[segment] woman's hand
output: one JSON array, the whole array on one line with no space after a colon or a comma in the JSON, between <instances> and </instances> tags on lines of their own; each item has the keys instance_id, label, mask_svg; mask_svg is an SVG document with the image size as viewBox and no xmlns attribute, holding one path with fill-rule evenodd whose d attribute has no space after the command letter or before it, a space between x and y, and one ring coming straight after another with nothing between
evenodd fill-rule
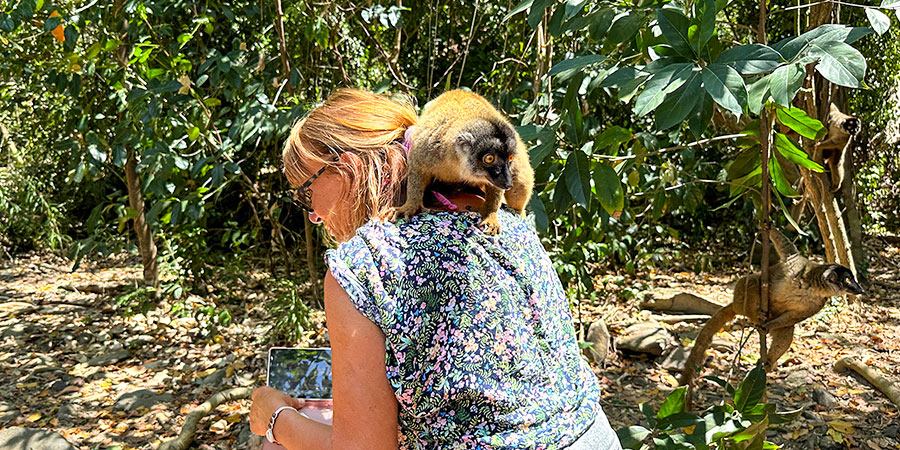
<instances>
[{"instance_id":1,"label":"woman's hand","mask_svg":"<svg viewBox=\"0 0 900 450\"><path fill-rule=\"evenodd\" d=\"M251 432L258 435L265 435L268 428L269 420L276 409L283 406L290 406L300 410L305 403L301 400L293 398L286 394L271 387L261 387L254 390L251 397L252 401L250 409L249 417Z\"/></svg>"}]
</instances>

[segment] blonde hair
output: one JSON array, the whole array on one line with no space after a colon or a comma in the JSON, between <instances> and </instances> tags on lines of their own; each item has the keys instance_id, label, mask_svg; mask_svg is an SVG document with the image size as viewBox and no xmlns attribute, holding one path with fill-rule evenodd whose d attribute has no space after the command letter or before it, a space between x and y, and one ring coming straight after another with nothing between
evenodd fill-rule
<instances>
[{"instance_id":1,"label":"blonde hair","mask_svg":"<svg viewBox=\"0 0 900 450\"><path fill-rule=\"evenodd\" d=\"M403 187L407 170L406 152L403 142L405 130L415 124L417 118L411 99L390 97L356 89L341 89L332 94L322 105L314 109L303 119L294 125L286 142L283 154L284 173L293 186L300 185L312 175L309 168L324 164L337 171L349 183L342 200L349 200L350 210L338 220L325 224L338 242L346 241L354 235L356 229L375 217L383 218L394 205Z\"/></svg>"}]
</instances>

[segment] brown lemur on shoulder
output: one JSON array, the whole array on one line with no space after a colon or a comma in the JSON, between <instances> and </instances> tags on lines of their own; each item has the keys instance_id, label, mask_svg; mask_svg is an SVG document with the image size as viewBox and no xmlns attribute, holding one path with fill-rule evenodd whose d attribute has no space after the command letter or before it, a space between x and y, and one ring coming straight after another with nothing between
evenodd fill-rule
<instances>
[{"instance_id":1,"label":"brown lemur on shoulder","mask_svg":"<svg viewBox=\"0 0 900 450\"><path fill-rule=\"evenodd\" d=\"M411 133L408 161L407 195L405 204L395 210L394 218L410 217L422 211L425 192L431 182L460 183L480 188L485 194L484 205L476 211L483 217L480 224L488 234L497 234L500 230L497 213L504 196L506 204L523 216L533 188L534 176L526 147L509 121L486 100L478 94L461 90L453 90L442 94L426 105Z\"/></svg>"},{"instance_id":2,"label":"brown lemur on shoulder","mask_svg":"<svg viewBox=\"0 0 900 450\"><path fill-rule=\"evenodd\" d=\"M816 144L815 149L821 153L824 163L829 167L832 184L832 191L835 192L839 190L844 180L847 154L852 150L848 146L849 141L859 133L861 124L858 118L843 113L832 103L827 119L828 129L827 139Z\"/></svg>"},{"instance_id":3,"label":"brown lemur on shoulder","mask_svg":"<svg viewBox=\"0 0 900 450\"><path fill-rule=\"evenodd\" d=\"M848 293L858 295L864 293L850 269L841 265L815 263L802 256L792 242L774 228L770 233L770 238L780 259L778 263L769 268L768 318L763 322L760 317L760 292L761 274L755 273L740 278L734 286L732 303L722 307L705 324L698 335L680 379L680 385L691 385L696 375L695 370L700 367L715 334L737 315L745 316L755 325L767 330L771 337L764 366L767 372L774 369L778 360L789 348L792 342L795 325L819 312L830 297Z\"/></svg>"}]
</instances>

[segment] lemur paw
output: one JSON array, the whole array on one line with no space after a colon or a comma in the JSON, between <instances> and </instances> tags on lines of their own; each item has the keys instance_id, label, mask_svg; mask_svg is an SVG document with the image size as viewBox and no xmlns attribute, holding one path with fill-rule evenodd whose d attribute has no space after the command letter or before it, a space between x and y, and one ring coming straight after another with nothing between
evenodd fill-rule
<instances>
[{"instance_id":1,"label":"lemur paw","mask_svg":"<svg viewBox=\"0 0 900 450\"><path fill-rule=\"evenodd\" d=\"M478 225L483 228L484 232L489 235L496 235L500 233L501 227L496 214L492 214L482 220Z\"/></svg>"},{"instance_id":2,"label":"lemur paw","mask_svg":"<svg viewBox=\"0 0 900 450\"><path fill-rule=\"evenodd\" d=\"M417 214L421 211L421 207L413 204L404 204L403 206L395 208L389 215L389 220L393 222L397 221L402 219L409 218Z\"/></svg>"}]
</instances>

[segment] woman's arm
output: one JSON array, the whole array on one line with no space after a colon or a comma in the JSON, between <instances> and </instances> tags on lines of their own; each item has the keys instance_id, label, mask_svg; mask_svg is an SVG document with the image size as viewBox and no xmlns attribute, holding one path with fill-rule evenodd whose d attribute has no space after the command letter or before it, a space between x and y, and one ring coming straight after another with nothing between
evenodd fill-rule
<instances>
[{"instance_id":1,"label":"woman's arm","mask_svg":"<svg viewBox=\"0 0 900 450\"><path fill-rule=\"evenodd\" d=\"M356 310L346 292L328 271L325 280L325 308L332 353L334 411L332 427L308 419L291 410L285 410L279 416L273 431L275 438L290 450L348 449L397 450L398 404L386 376L385 365L385 338L380 329ZM281 392L268 386L254 390L250 414L251 430L257 434L265 434L270 415L278 406L301 406L298 402Z\"/></svg>"},{"instance_id":2,"label":"woman's arm","mask_svg":"<svg viewBox=\"0 0 900 450\"><path fill-rule=\"evenodd\" d=\"M398 449L398 403L386 376L385 359L385 338L380 328L360 313L353 305L348 295L329 271L325 278L325 305L327 325L332 348L332 362L334 405L332 449L394 450Z\"/></svg>"}]
</instances>

